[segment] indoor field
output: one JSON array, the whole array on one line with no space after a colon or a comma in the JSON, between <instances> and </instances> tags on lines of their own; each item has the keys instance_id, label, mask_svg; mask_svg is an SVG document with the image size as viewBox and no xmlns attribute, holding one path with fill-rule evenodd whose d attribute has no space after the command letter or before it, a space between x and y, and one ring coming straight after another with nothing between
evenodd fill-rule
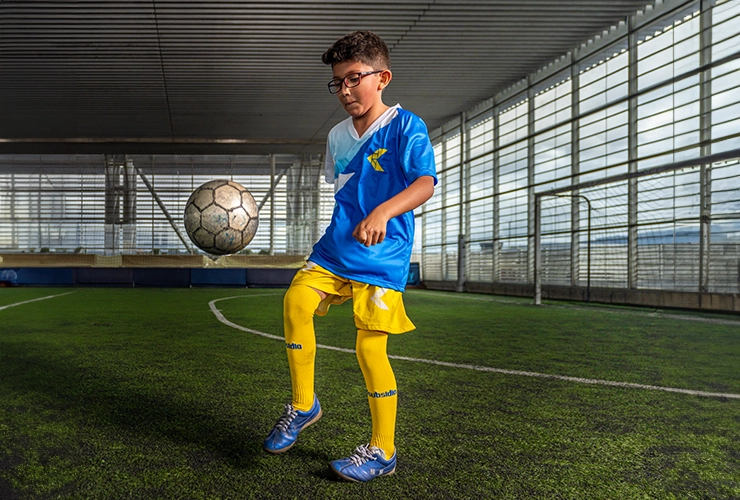
<instances>
[{"instance_id":1,"label":"indoor field","mask_svg":"<svg viewBox=\"0 0 740 500\"><path fill-rule=\"evenodd\" d=\"M363 486L339 481L328 471L328 461L349 451L347 445L367 439L369 420L361 374L353 353L355 336L351 306L344 304L316 322L318 344L316 389L324 408L324 418L303 432L294 448L280 457L263 453L260 443L291 396L282 333L282 289L0 289L0 498L17 498L423 498L446 499L493 498L737 498L740 494L740 399L738 318L640 308L587 306L547 301L542 307L517 298L412 290L407 293L407 309L419 329L390 339L389 351L399 384L398 472Z\"/></svg>"},{"instance_id":2,"label":"indoor field","mask_svg":"<svg viewBox=\"0 0 740 500\"><path fill-rule=\"evenodd\" d=\"M740 0L285 0L0 0L0 499L605 499L740 499Z\"/></svg>"}]
</instances>

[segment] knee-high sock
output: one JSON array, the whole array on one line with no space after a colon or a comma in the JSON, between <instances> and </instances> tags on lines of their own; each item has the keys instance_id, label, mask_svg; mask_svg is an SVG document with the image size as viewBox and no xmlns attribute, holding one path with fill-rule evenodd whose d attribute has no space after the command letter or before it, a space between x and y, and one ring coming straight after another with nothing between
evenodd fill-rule
<instances>
[{"instance_id":1,"label":"knee-high sock","mask_svg":"<svg viewBox=\"0 0 740 500\"><path fill-rule=\"evenodd\" d=\"M358 330L356 347L357 357L365 380L372 420L372 434L370 445L379 447L385 451L387 459L394 454L395 448L394 441L397 407L397 389L395 377L387 355L387 348L388 334L376 331Z\"/></svg>"},{"instance_id":2,"label":"knee-high sock","mask_svg":"<svg viewBox=\"0 0 740 500\"><path fill-rule=\"evenodd\" d=\"M314 393L314 367L316 348L316 343L313 319L315 311L320 302L321 298L315 290L305 285L290 286L284 297L284 331L288 361L290 369L292 386L292 404L297 410L306 411L310 409L313 403Z\"/></svg>"}]
</instances>

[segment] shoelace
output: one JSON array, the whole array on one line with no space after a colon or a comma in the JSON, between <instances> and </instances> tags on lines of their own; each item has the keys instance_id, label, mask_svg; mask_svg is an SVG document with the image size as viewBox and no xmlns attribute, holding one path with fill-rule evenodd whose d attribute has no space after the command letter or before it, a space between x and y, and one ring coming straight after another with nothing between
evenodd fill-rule
<instances>
[{"instance_id":1,"label":"shoelace","mask_svg":"<svg viewBox=\"0 0 740 500\"><path fill-rule=\"evenodd\" d=\"M297 415L297 410L290 404L286 404L284 413L279 419L275 426L277 428L281 431L285 432Z\"/></svg>"},{"instance_id":2,"label":"shoelace","mask_svg":"<svg viewBox=\"0 0 740 500\"><path fill-rule=\"evenodd\" d=\"M348 458L354 465L359 467L368 461L375 459L375 453L371 451L369 445L360 445L355 449L354 453L350 456ZM380 450L376 447L371 447L376 450Z\"/></svg>"}]
</instances>

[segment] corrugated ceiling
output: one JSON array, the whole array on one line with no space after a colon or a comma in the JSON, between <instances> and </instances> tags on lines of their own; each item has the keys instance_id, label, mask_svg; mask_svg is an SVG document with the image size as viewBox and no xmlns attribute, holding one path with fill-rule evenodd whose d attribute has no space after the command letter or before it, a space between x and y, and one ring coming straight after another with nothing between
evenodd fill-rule
<instances>
[{"instance_id":1,"label":"corrugated ceiling","mask_svg":"<svg viewBox=\"0 0 740 500\"><path fill-rule=\"evenodd\" d=\"M357 29L371 29L383 37L391 50L394 78L384 97L388 104L399 102L425 119L431 130L520 79L645 6L649 0L505 0L297 1L280 2L132 0L20 1L0 0L0 152L87 152L134 153L177 152L306 153L323 152L322 143L329 128L346 116L326 87L332 71L321 63L321 54L340 36Z\"/></svg>"}]
</instances>

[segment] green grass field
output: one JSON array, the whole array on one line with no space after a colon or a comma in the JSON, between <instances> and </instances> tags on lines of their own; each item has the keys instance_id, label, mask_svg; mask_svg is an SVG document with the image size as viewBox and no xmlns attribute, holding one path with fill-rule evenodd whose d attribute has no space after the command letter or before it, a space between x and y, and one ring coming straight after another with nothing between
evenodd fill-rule
<instances>
[{"instance_id":1,"label":"green grass field","mask_svg":"<svg viewBox=\"0 0 740 500\"><path fill-rule=\"evenodd\" d=\"M352 353L319 349L316 388L325 412L322 420L305 431L292 451L276 457L262 452L260 444L290 398L290 384L284 346L278 341L223 325L209 308L209 301L237 296L214 304L230 322L262 332L282 336L282 293L279 289L200 289L0 288L0 500L50 498L119 499L356 498L379 499L556 499L723 499L740 497L740 317L554 303L535 308L527 299L410 290L405 295L408 312L419 329L390 339L389 354L465 366L444 366L402 359L392 360L399 386L398 467L396 474L363 485L337 481L327 462L350 454L354 447L369 440L370 419L361 372ZM350 302L316 320L318 343L353 350L355 336ZM473 366L726 394L707 396L469 369Z\"/></svg>"}]
</instances>

